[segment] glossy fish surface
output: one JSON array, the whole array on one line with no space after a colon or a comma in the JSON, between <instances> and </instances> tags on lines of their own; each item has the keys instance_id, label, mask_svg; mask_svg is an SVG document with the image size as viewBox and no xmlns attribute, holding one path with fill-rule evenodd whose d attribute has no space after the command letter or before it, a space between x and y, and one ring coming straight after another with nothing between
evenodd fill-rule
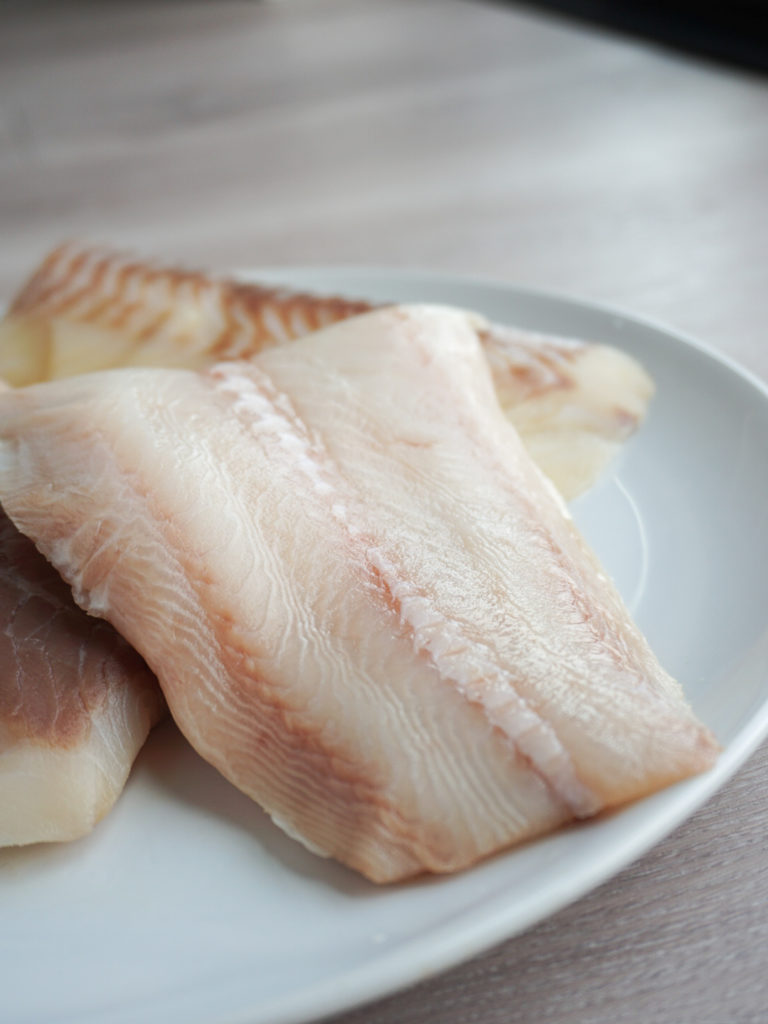
<instances>
[{"instance_id":1,"label":"glossy fish surface","mask_svg":"<svg viewBox=\"0 0 768 1024\"><path fill-rule=\"evenodd\" d=\"M271 348L247 362L224 362L206 371L124 368L0 394L0 498L9 514L69 581L80 605L112 622L156 672L176 722L196 749L295 838L383 883L427 871L457 871L502 848L653 791L712 765L718 745L686 703L680 686L663 671L598 563L574 527L560 496L533 462L499 406L473 320L460 312L434 307L392 307L340 323L293 345Z\"/></svg>"}]
</instances>

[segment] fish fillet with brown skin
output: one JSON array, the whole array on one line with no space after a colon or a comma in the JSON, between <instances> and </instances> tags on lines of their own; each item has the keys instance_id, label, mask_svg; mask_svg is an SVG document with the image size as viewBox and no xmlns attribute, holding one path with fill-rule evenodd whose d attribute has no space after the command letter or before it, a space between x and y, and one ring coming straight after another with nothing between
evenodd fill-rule
<instances>
[{"instance_id":1,"label":"fish fillet with brown skin","mask_svg":"<svg viewBox=\"0 0 768 1024\"><path fill-rule=\"evenodd\" d=\"M138 261L121 253L99 247L71 243L53 250L16 296L0 329L0 374L16 386L122 365L186 366L197 369L223 359L249 358L262 350L371 309L372 303L335 297L317 296ZM484 322L479 316L475 322L491 368L499 402L519 431L532 456L568 499L589 488L642 420L653 389L649 377L632 358L612 347L535 334Z\"/></svg>"},{"instance_id":2,"label":"fish fillet with brown skin","mask_svg":"<svg viewBox=\"0 0 768 1024\"><path fill-rule=\"evenodd\" d=\"M140 369L108 371L0 395L0 498L9 514L70 581L81 605L115 624L157 673L175 720L196 749L295 837L380 882L460 869L503 847L643 795L712 765L717 745L686 704L681 688L662 670L549 482L537 469L499 408L475 330L464 314L438 308L404 306L357 317L293 345L270 349L248 363L224 363L208 371Z\"/></svg>"},{"instance_id":3,"label":"fish fillet with brown skin","mask_svg":"<svg viewBox=\"0 0 768 1024\"><path fill-rule=\"evenodd\" d=\"M108 812L123 789L132 764L149 731L165 709L155 678L137 653L107 623L89 617L74 604L70 590L56 571L0 510L0 757L0 846L75 839L87 833Z\"/></svg>"}]
</instances>

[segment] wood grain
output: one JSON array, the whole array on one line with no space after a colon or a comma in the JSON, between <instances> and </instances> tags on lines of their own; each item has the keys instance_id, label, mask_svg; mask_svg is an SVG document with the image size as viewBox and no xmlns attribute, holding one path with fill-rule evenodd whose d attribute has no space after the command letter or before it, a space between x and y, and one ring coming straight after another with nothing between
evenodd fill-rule
<instances>
[{"instance_id":1,"label":"wood grain","mask_svg":"<svg viewBox=\"0 0 768 1024\"><path fill-rule=\"evenodd\" d=\"M133 3L5 5L0 36L0 291L8 295L46 249L69 235L99 239L203 265L342 263L408 265L485 275L616 303L699 336L768 380L768 258L768 87L763 79L532 13L529 8L443 0ZM381 1003L337 1018L337 1024L615 1024L621 1022L744 1024L767 1020L768 864L763 839L768 808L768 748L763 747L713 801L653 852L585 899L475 961Z\"/></svg>"}]
</instances>

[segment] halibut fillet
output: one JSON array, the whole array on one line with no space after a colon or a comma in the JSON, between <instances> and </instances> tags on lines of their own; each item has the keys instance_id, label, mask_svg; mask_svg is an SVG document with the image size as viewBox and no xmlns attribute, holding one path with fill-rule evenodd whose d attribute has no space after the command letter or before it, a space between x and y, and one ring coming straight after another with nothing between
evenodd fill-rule
<instances>
[{"instance_id":1,"label":"halibut fillet","mask_svg":"<svg viewBox=\"0 0 768 1024\"><path fill-rule=\"evenodd\" d=\"M61 571L82 607L111 621L155 671L177 723L196 749L290 834L379 882L463 868L499 849L653 791L712 765L718 746L687 704L679 685L662 670L551 484L533 463L499 406L472 320L460 312L432 307L395 307L347 320L307 339L202 371L123 368L0 394L0 500L14 521Z\"/></svg>"},{"instance_id":2,"label":"halibut fillet","mask_svg":"<svg viewBox=\"0 0 768 1024\"><path fill-rule=\"evenodd\" d=\"M102 247L71 243L53 250L18 293L0 325L0 375L16 386L125 365L182 366L197 368L222 360L250 358L262 350L371 309L371 302L307 294L148 263ZM489 323L477 316L473 321L490 364L498 399L536 461L569 500L588 489L643 419L653 388L649 377L634 359L613 347L543 335Z\"/></svg>"}]
</instances>

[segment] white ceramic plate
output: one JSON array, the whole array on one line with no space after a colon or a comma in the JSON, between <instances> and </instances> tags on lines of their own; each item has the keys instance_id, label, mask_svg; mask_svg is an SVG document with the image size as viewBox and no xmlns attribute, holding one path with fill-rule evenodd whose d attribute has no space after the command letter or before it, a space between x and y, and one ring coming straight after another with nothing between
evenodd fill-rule
<instances>
[{"instance_id":1,"label":"white ceramic plate","mask_svg":"<svg viewBox=\"0 0 768 1024\"><path fill-rule=\"evenodd\" d=\"M258 275L297 286L373 298L446 302L482 310L494 319L534 329L601 340L625 348L644 362L659 387L648 421L601 483L573 506L576 519L616 580L664 665L682 681L695 709L726 747L715 770L598 821L570 828L457 876L379 890L341 867L315 858L277 831L256 807L195 756L168 725L152 736L115 811L84 842L0 853L0 1014L15 1024L280 1024L312 1020L392 991L463 960L534 923L603 881L671 830L722 784L768 731L768 530L768 390L736 367L673 333L612 311L498 285L401 271L278 270Z\"/></svg>"}]
</instances>

